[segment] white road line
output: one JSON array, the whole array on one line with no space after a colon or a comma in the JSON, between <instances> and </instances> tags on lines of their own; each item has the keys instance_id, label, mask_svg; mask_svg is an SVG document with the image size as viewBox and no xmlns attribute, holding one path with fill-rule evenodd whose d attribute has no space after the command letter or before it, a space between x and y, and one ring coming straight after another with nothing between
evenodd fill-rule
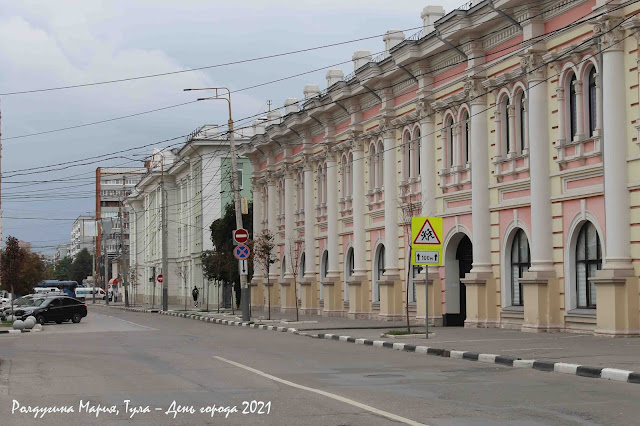
<instances>
[{"instance_id":1,"label":"white road line","mask_svg":"<svg viewBox=\"0 0 640 426\"><path fill-rule=\"evenodd\" d=\"M390 419L396 421L411 425L426 425L395 414L372 407L344 397L321 390L305 386L286 380L277 377L239 363L215 355L214 358L227 363L259 375L274 381L296 388L319 394L332 399L351 405L370 412Z\"/></svg>"},{"instance_id":2,"label":"white road line","mask_svg":"<svg viewBox=\"0 0 640 426\"><path fill-rule=\"evenodd\" d=\"M119 318L108 315L102 314L93 314L96 315L100 315L118 320L128 323L133 325L151 330L157 331L158 329L153 328L129 321Z\"/></svg>"}]
</instances>

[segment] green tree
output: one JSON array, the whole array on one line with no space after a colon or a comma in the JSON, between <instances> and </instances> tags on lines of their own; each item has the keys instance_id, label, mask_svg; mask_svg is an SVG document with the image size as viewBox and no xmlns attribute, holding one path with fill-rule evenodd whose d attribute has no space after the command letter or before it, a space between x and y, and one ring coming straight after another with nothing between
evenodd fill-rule
<instances>
[{"instance_id":1,"label":"green tree","mask_svg":"<svg viewBox=\"0 0 640 426\"><path fill-rule=\"evenodd\" d=\"M20 292L20 273L24 259L24 252L19 246L18 241L15 237L9 236L4 250L0 259L0 269L1 285L3 290L11 292L12 296L12 300L15 298L16 292Z\"/></svg>"},{"instance_id":2,"label":"green tree","mask_svg":"<svg viewBox=\"0 0 640 426\"><path fill-rule=\"evenodd\" d=\"M65 281L71 279L71 270L72 260L69 256L59 260L55 266L54 273L54 277L56 280Z\"/></svg>"},{"instance_id":3,"label":"green tree","mask_svg":"<svg viewBox=\"0 0 640 426\"><path fill-rule=\"evenodd\" d=\"M32 292L34 286L46 278L46 266L40 254L38 254L24 249L24 259L20 273L20 282L22 290L21 294L27 294Z\"/></svg>"},{"instance_id":4,"label":"green tree","mask_svg":"<svg viewBox=\"0 0 640 426\"><path fill-rule=\"evenodd\" d=\"M82 284L83 280L85 279L93 273L93 257L85 247L77 254L75 258L70 267L70 279L77 282L77 283Z\"/></svg>"}]
</instances>

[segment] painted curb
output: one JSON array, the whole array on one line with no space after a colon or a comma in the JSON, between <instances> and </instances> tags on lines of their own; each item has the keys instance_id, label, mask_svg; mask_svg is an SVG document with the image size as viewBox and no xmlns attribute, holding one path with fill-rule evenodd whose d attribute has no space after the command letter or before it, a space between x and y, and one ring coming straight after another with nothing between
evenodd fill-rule
<instances>
[{"instance_id":1,"label":"painted curb","mask_svg":"<svg viewBox=\"0 0 640 426\"><path fill-rule=\"evenodd\" d=\"M351 343L358 345L377 347L456 359L467 360L499 365L516 368L528 368L545 372L554 372L563 374L640 384L640 373L632 371L614 368L600 367L540 360L524 360L516 357L446 349L385 341L368 339L325 333L312 334L292 328L227 320L179 312L151 310L138 308L110 307L135 312L154 313L215 323L224 325L239 326L257 329L284 332L319 339ZM7 330L0 333L20 332L16 330Z\"/></svg>"}]
</instances>

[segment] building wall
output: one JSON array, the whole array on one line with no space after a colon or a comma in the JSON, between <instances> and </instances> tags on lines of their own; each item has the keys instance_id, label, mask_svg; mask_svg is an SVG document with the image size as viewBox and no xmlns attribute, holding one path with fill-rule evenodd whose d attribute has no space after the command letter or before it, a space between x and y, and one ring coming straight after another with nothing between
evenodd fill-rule
<instances>
[{"instance_id":1,"label":"building wall","mask_svg":"<svg viewBox=\"0 0 640 426\"><path fill-rule=\"evenodd\" d=\"M504 327L535 331L565 330L610 335L640 334L638 277L640 272L638 170L638 48L637 5L622 7L616 2L583 1L555 4L544 11L522 2L496 2L496 7L510 7L522 30L481 4L445 16L436 26L460 51L454 51L431 33L410 38L325 91L305 100L301 109L269 123L247 152L254 165L254 184L255 232L267 227L276 237L278 262L271 267L272 305L285 312L292 309L297 295L306 313L387 319L403 318L408 295L411 315L424 318L424 273L417 274L407 296L407 235L410 216L435 215L444 217L444 266L429 269L429 316L437 323L458 323L470 327ZM283 260L294 241L303 242L308 270L297 278ZM600 242L590 245L591 269L583 275L576 254L582 229ZM263 271L254 276L254 305L266 305ZM593 302L585 308L579 300L585 286ZM384 245L384 272L378 273L377 257ZM352 247L356 253L353 272L346 257ZM299 294L293 294L292 279L303 282ZM512 252L514 241L522 241L520 257ZM329 252L329 268L325 275L323 250ZM460 18L468 19L469 26L457 27ZM300 181L313 183L299 192ZM470 41L479 31L487 36ZM313 198L300 195L313 190Z\"/></svg>"}]
</instances>

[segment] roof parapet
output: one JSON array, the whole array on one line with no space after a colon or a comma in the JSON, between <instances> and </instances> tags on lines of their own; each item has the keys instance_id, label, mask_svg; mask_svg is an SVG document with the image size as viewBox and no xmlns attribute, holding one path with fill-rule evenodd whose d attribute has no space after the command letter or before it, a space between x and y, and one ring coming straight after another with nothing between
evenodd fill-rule
<instances>
[{"instance_id":1,"label":"roof parapet","mask_svg":"<svg viewBox=\"0 0 640 426\"><path fill-rule=\"evenodd\" d=\"M305 101L306 100L307 100L318 95L320 92L319 86L315 84L310 84L306 85L303 91Z\"/></svg>"},{"instance_id":2,"label":"roof parapet","mask_svg":"<svg viewBox=\"0 0 640 426\"><path fill-rule=\"evenodd\" d=\"M353 53L352 59L354 66L354 72L360 68L370 62L372 58L372 53L368 50L359 50Z\"/></svg>"},{"instance_id":3,"label":"roof parapet","mask_svg":"<svg viewBox=\"0 0 640 426\"><path fill-rule=\"evenodd\" d=\"M299 110L299 100L296 98L287 98L284 103L285 109L285 115L292 113L298 112Z\"/></svg>"},{"instance_id":4,"label":"roof parapet","mask_svg":"<svg viewBox=\"0 0 640 426\"><path fill-rule=\"evenodd\" d=\"M327 85L327 87L331 87L334 84L338 82L343 80L344 76L344 72L340 69L329 69L326 75Z\"/></svg>"},{"instance_id":5,"label":"roof parapet","mask_svg":"<svg viewBox=\"0 0 640 426\"><path fill-rule=\"evenodd\" d=\"M435 30L435 22L444 16L445 16L445 11L443 7L438 5L431 5L425 7L421 13L421 17L423 21L423 35L427 35Z\"/></svg>"}]
</instances>

